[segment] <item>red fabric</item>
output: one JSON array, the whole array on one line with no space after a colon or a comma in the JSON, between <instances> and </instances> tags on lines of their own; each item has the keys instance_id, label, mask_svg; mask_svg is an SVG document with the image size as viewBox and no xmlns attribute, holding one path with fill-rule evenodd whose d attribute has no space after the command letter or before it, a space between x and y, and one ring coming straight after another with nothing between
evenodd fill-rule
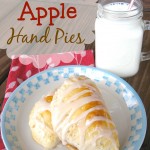
<instances>
[{"instance_id":1,"label":"red fabric","mask_svg":"<svg viewBox=\"0 0 150 150\"><path fill-rule=\"evenodd\" d=\"M35 74L50 68L58 66L73 65L77 65L94 66L94 60L93 51L91 50L85 50L87 51L73 52L69 52L61 54L54 54L30 56L25 56L13 57L11 65L10 70L7 81L5 96L2 107L3 108L7 100L12 92L24 81L28 78ZM0 150L4 150L4 146L1 137L0 138Z\"/></svg>"}]
</instances>

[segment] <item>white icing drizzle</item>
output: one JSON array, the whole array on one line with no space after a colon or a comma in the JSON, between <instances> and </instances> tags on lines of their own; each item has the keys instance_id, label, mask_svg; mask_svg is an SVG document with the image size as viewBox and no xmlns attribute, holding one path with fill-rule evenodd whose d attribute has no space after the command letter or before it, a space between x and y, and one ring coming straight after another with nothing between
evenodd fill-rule
<instances>
[{"instance_id":1,"label":"white icing drizzle","mask_svg":"<svg viewBox=\"0 0 150 150\"><path fill-rule=\"evenodd\" d=\"M109 125L109 123L114 125L114 124L111 120L106 118L107 117L99 116L95 116L90 120L86 121L86 125L87 127L96 121L106 121Z\"/></svg>"},{"instance_id":2,"label":"white icing drizzle","mask_svg":"<svg viewBox=\"0 0 150 150\"><path fill-rule=\"evenodd\" d=\"M92 86L92 83L90 79L85 79L87 80L70 81L70 80L65 81L63 85L58 90L55 94L54 99L52 102L51 108L52 116L52 121L53 127L56 132L60 138L63 144L67 144L66 137L68 130L73 124L77 124L78 126L79 132L80 134L79 139L80 137L80 142L78 146L75 146L80 150L86 150L89 145L91 149L92 150L96 149L96 145L91 145L89 142L85 141L85 135L86 131L90 125L91 125L96 121L104 121L114 126L114 123L109 118L102 116L95 116L89 120L87 122L86 117L90 112L91 112L95 110L102 110L106 111L106 109L102 100L102 97L100 93L97 89L96 87ZM92 143L96 143L97 139L98 139L104 136L111 140L115 147L116 143L114 139L112 137L112 130L106 129L105 130L99 127L97 127L101 130L101 134L94 137L93 136ZM78 115L75 119L71 119L72 115L80 108L82 112L83 107L82 109L81 107L93 102L101 102L96 104L98 105L93 105L92 107L88 107L88 109L79 114L76 115ZM78 89L83 87L87 88L83 90L72 95L69 95L73 90ZM80 97L88 92L89 92L93 93L89 96L83 97ZM67 98L68 94L69 96L67 100L65 99L64 101L65 95ZM115 132L117 132L116 129ZM117 150L117 146L116 149Z\"/></svg>"},{"instance_id":3,"label":"white icing drizzle","mask_svg":"<svg viewBox=\"0 0 150 150\"><path fill-rule=\"evenodd\" d=\"M46 102L44 99L44 97L42 97L42 99L38 101L35 105L35 107L38 109L35 109L35 114L34 112L35 116L38 116L36 115L44 111L49 110L50 112L50 103Z\"/></svg>"},{"instance_id":4,"label":"white icing drizzle","mask_svg":"<svg viewBox=\"0 0 150 150\"><path fill-rule=\"evenodd\" d=\"M118 132L114 129L114 131L113 129L111 133L110 130L106 129L102 129L100 128L97 130L101 130L99 131L102 133L97 136L95 136L92 140L92 141L96 141L94 142L89 141L91 140L86 141L86 144L83 144L82 147L83 150L95 150L96 144L96 142L99 138L105 137L110 140L112 141L113 147L117 150L118 150L118 149L115 143L116 143L114 139L112 138L111 137L113 132Z\"/></svg>"}]
</instances>

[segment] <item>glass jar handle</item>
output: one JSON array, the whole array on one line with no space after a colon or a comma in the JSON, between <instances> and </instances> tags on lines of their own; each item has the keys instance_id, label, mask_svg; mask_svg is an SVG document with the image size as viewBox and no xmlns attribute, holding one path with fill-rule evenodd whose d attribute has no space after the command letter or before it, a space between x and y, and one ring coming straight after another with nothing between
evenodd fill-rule
<instances>
[{"instance_id":1,"label":"glass jar handle","mask_svg":"<svg viewBox=\"0 0 150 150\"><path fill-rule=\"evenodd\" d=\"M143 61L150 60L150 51L146 52L142 52L141 55L141 61ZM150 30L150 21L148 20L144 20L144 31L149 30Z\"/></svg>"}]
</instances>

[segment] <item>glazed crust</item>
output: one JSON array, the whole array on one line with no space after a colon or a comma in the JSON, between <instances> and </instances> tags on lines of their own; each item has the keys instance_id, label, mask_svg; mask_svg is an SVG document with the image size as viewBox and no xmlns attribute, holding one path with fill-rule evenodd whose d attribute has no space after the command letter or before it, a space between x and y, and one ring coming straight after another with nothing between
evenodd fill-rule
<instances>
[{"instance_id":1,"label":"glazed crust","mask_svg":"<svg viewBox=\"0 0 150 150\"><path fill-rule=\"evenodd\" d=\"M119 145L118 134L114 123L112 120L111 116L107 109L105 105L101 94L99 90L94 82L88 78L84 76L77 77L73 77L65 81L59 89L55 92L51 106L52 110L52 122L55 132L57 133L61 140L68 143L67 147L71 150L95 150L101 149L108 150L119 150Z\"/></svg>"}]
</instances>

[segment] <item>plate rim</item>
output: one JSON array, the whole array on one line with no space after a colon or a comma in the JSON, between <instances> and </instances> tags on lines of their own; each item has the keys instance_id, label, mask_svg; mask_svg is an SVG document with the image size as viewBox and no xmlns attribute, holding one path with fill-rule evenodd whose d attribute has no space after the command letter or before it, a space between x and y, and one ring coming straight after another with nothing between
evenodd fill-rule
<instances>
[{"instance_id":1,"label":"plate rim","mask_svg":"<svg viewBox=\"0 0 150 150\"><path fill-rule=\"evenodd\" d=\"M11 100L14 96L19 90L20 88L33 79L38 76L47 72L52 72L50 71L58 70L66 68L73 68L93 69L104 73L108 75L109 76L113 77L118 80L122 83L132 92L139 104L140 110L141 108L142 116L142 131L140 135L141 135L139 140L137 140L141 142L137 142L135 146L135 149L138 150L140 149L142 145L145 138L146 133L147 129L147 118L145 108L143 103L142 100L138 94L130 84L122 78L115 74L110 72L103 69L97 68L92 66L76 65L70 65L66 66L60 66L52 68L50 68L46 70L40 72L30 77L23 82L13 91L5 104L5 105L2 111L1 116L1 136L4 143L5 147L7 150L11 150L10 143L8 141L7 136L6 138L5 126L4 122L8 106L11 101Z\"/></svg>"}]
</instances>

